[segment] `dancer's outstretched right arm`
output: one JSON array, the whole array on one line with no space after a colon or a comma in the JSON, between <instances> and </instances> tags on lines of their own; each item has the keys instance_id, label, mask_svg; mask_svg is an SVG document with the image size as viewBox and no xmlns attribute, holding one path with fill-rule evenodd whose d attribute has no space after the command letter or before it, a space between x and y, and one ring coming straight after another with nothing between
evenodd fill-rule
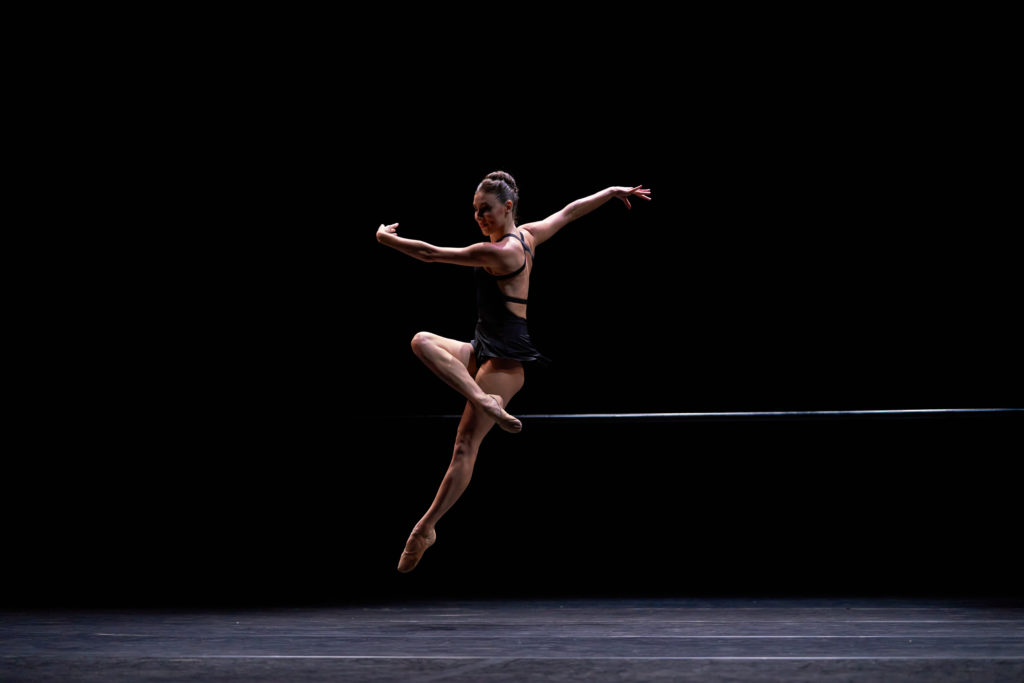
<instances>
[{"instance_id":1,"label":"dancer's outstretched right arm","mask_svg":"<svg viewBox=\"0 0 1024 683\"><path fill-rule=\"evenodd\" d=\"M650 190L639 186L633 187L613 186L586 197L573 201L558 212L541 221L525 224L519 227L533 234L536 246L549 239L568 223L589 213L613 198L617 198L623 201L628 209L632 207L629 201L629 196L638 196L650 201Z\"/></svg>"}]
</instances>

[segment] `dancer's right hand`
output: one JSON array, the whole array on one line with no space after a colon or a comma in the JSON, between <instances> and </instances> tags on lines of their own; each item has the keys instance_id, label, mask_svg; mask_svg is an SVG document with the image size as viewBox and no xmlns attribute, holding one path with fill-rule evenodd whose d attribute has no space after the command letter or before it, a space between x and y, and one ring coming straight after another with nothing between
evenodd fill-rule
<instances>
[{"instance_id":1,"label":"dancer's right hand","mask_svg":"<svg viewBox=\"0 0 1024 683\"><path fill-rule=\"evenodd\" d=\"M642 185L633 187L614 187L610 188L613 196L623 201L628 209L632 209L628 197L633 196L640 197L648 201L651 201L650 193L650 189L644 189Z\"/></svg>"}]
</instances>

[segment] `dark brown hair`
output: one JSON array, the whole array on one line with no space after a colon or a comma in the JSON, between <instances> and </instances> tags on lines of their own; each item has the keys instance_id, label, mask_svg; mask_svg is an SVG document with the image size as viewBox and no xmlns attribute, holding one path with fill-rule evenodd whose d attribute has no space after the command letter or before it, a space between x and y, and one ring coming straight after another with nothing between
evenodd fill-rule
<instances>
[{"instance_id":1,"label":"dark brown hair","mask_svg":"<svg viewBox=\"0 0 1024 683\"><path fill-rule=\"evenodd\" d=\"M510 199L513 203L513 216L516 221L518 217L519 191L515 180L509 173L502 171L496 171L488 174L478 187L476 192L481 192L495 194L502 204Z\"/></svg>"}]
</instances>

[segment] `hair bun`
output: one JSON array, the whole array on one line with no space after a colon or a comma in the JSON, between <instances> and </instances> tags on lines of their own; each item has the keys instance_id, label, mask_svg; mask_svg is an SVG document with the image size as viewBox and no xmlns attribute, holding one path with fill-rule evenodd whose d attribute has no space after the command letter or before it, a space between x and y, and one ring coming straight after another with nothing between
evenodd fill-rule
<instances>
[{"instance_id":1,"label":"hair bun","mask_svg":"<svg viewBox=\"0 0 1024 683\"><path fill-rule=\"evenodd\" d=\"M517 195L519 191L515 179L508 173L504 171L497 171L489 173L486 177L487 180L500 180L506 182Z\"/></svg>"},{"instance_id":2,"label":"hair bun","mask_svg":"<svg viewBox=\"0 0 1024 683\"><path fill-rule=\"evenodd\" d=\"M477 192L493 193L501 203L512 201L513 205L513 213L514 217L518 216L519 191L515 180L510 174L504 171L495 171L488 174L477 188Z\"/></svg>"}]
</instances>

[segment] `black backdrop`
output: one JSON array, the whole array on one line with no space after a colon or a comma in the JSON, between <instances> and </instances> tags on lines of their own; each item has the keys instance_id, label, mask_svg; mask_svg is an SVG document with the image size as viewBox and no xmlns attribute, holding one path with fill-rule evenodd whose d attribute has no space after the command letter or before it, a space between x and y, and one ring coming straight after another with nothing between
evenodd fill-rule
<instances>
[{"instance_id":1,"label":"black backdrop","mask_svg":"<svg viewBox=\"0 0 1024 683\"><path fill-rule=\"evenodd\" d=\"M609 184L645 184L655 201L605 205L540 248L531 285L531 334L555 365L529 372L513 413L807 410L1020 406L1019 297L1009 182L998 163L1001 108L990 82L956 71L953 60L896 49L870 60L858 52L673 47L637 47L636 61L552 51L538 67L518 63L512 88L503 69L407 48L385 63L343 52L340 73L307 67L318 55L315 45L285 73L261 70L250 88L213 86L197 101L123 133L110 169L80 197L95 227L43 245L47 267L37 283L50 304L34 329L32 375L15 417L30 436L8 460L9 603L313 602L515 593L1018 591L1008 543L1017 519L1008 473L1020 420L990 419L573 425L533 422L520 436L489 435L473 485L439 529L442 540L412 577L393 572L407 532L429 502L449 458L454 422L406 418L460 412L462 401L416 362L407 344L418 329L466 340L474 323L472 280L466 268L418 263L375 243L379 223L401 222L400 233L448 246L480 239L470 211L475 186L489 170L509 170L521 184L520 219L533 221Z\"/></svg>"}]
</instances>

